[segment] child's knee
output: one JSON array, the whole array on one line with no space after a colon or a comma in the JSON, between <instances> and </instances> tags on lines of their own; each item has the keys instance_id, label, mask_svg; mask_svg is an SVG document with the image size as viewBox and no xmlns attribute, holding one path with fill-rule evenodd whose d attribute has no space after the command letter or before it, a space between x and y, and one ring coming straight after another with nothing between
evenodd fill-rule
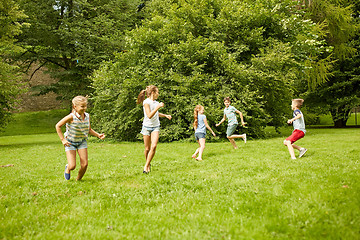
<instances>
[{"instance_id":1,"label":"child's knee","mask_svg":"<svg viewBox=\"0 0 360 240\"><path fill-rule=\"evenodd\" d=\"M156 151L157 145L152 145L151 148L152 151Z\"/></svg>"},{"instance_id":2,"label":"child's knee","mask_svg":"<svg viewBox=\"0 0 360 240\"><path fill-rule=\"evenodd\" d=\"M82 169L83 168L87 168L88 164L88 163L89 162L85 161L80 163Z\"/></svg>"},{"instance_id":3,"label":"child's knee","mask_svg":"<svg viewBox=\"0 0 360 240\"><path fill-rule=\"evenodd\" d=\"M76 168L76 164L68 164L68 168L70 171L75 169Z\"/></svg>"},{"instance_id":4,"label":"child's knee","mask_svg":"<svg viewBox=\"0 0 360 240\"><path fill-rule=\"evenodd\" d=\"M286 147L288 145L291 144L291 141L287 140L283 140L285 141L283 142Z\"/></svg>"}]
</instances>

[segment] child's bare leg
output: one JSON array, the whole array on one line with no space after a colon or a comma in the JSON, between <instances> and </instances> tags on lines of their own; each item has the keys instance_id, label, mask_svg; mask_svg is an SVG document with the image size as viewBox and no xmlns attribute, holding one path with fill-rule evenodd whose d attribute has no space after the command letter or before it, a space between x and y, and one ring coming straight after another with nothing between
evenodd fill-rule
<instances>
[{"instance_id":1,"label":"child's bare leg","mask_svg":"<svg viewBox=\"0 0 360 240\"><path fill-rule=\"evenodd\" d=\"M202 139L199 139L200 148L199 149L199 154L197 158L195 159L198 160L202 160L202 155L205 148L205 138L200 138Z\"/></svg>"},{"instance_id":2,"label":"child's bare leg","mask_svg":"<svg viewBox=\"0 0 360 240\"><path fill-rule=\"evenodd\" d=\"M233 139L229 137L228 138L230 142L234 148L235 149L237 149L238 148L234 140L235 139Z\"/></svg>"},{"instance_id":3,"label":"child's bare leg","mask_svg":"<svg viewBox=\"0 0 360 240\"><path fill-rule=\"evenodd\" d=\"M150 151L151 143L151 136L145 135L143 135L144 145L145 147L144 152L145 160L146 160Z\"/></svg>"},{"instance_id":4,"label":"child's bare leg","mask_svg":"<svg viewBox=\"0 0 360 240\"><path fill-rule=\"evenodd\" d=\"M232 135L229 137L227 137L233 139L236 138L240 138L244 139L246 135L244 134L240 135Z\"/></svg>"},{"instance_id":5,"label":"child's bare leg","mask_svg":"<svg viewBox=\"0 0 360 240\"><path fill-rule=\"evenodd\" d=\"M199 143L199 148L196 149L196 150L192 156L192 158L196 158L197 154L199 153L200 147L201 146L199 140L196 141Z\"/></svg>"},{"instance_id":6,"label":"child's bare leg","mask_svg":"<svg viewBox=\"0 0 360 240\"><path fill-rule=\"evenodd\" d=\"M289 152L292 159L296 159L293 146L291 143L291 141L285 140L284 141L284 145L288 147Z\"/></svg>"},{"instance_id":7,"label":"child's bare leg","mask_svg":"<svg viewBox=\"0 0 360 240\"><path fill-rule=\"evenodd\" d=\"M153 131L151 134L150 139L151 137L151 143L150 150L147 155L145 167L144 165L144 171L149 172L150 170L150 165L151 161L153 158L155 154L157 145L158 143L159 135L159 131Z\"/></svg>"},{"instance_id":8,"label":"child's bare leg","mask_svg":"<svg viewBox=\"0 0 360 240\"><path fill-rule=\"evenodd\" d=\"M76 150L68 150L70 151L66 151L67 161L68 161L68 165L65 171L65 172L69 174L70 172L71 171L75 169L76 167Z\"/></svg>"},{"instance_id":9,"label":"child's bare leg","mask_svg":"<svg viewBox=\"0 0 360 240\"><path fill-rule=\"evenodd\" d=\"M78 181L81 180L85 173L87 169L88 165L88 155L87 148L83 148L85 149L78 149L78 153L80 158L80 166L81 166L79 170L78 175L76 180Z\"/></svg>"},{"instance_id":10,"label":"child's bare leg","mask_svg":"<svg viewBox=\"0 0 360 240\"><path fill-rule=\"evenodd\" d=\"M301 147L294 144L292 144L293 148L294 148L300 151Z\"/></svg>"}]
</instances>

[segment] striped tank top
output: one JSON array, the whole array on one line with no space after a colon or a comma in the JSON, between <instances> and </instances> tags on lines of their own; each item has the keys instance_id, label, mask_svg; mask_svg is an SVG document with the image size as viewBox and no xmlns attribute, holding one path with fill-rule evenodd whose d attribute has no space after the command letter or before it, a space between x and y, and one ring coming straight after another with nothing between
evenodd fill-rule
<instances>
[{"instance_id":1,"label":"striped tank top","mask_svg":"<svg viewBox=\"0 0 360 240\"><path fill-rule=\"evenodd\" d=\"M87 139L88 138L89 128L89 114L85 112L85 119L83 120L80 115L72 113L71 114L73 118L73 119L72 123L66 123L66 130L65 134L64 134L67 140L73 142L82 142L82 141Z\"/></svg>"}]
</instances>

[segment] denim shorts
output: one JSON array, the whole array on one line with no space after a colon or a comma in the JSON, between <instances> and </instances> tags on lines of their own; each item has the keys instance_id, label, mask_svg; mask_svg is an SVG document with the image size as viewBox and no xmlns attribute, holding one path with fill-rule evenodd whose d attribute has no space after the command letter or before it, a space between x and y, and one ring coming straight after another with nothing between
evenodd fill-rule
<instances>
[{"instance_id":1,"label":"denim shorts","mask_svg":"<svg viewBox=\"0 0 360 240\"><path fill-rule=\"evenodd\" d=\"M239 124L234 124L232 125L228 125L226 133L228 138L230 136L235 132L235 131L238 125Z\"/></svg>"},{"instance_id":2,"label":"denim shorts","mask_svg":"<svg viewBox=\"0 0 360 240\"><path fill-rule=\"evenodd\" d=\"M68 141L70 144L70 146L69 147L65 146L65 151L75 150L87 148L87 140L85 139L81 142L72 142L68 140Z\"/></svg>"},{"instance_id":3,"label":"denim shorts","mask_svg":"<svg viewBox=\"0 0 360 240\"><path fill-rule=\"evenodd\" d=\"M160 126L153 127L149 127L143 126L141 132L139 132L143 135L145 135L150 136L153 131L160 131Z\"/></svg>"},{"instance_id":4,"label":"denim shorts","mask_svg":"<svg viewBox=\"0 0 360 240\"><path fill-rule=\"evenodd\" d=\"M195 139L198 140L204 138L206 138L206 134L201 132L195 132Z\"/></svg>"}]
</instances>

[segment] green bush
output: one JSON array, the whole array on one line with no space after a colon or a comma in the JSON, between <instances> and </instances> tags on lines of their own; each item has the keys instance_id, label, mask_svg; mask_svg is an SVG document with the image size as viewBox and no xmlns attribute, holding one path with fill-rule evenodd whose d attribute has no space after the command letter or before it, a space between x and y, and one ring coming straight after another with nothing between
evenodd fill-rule
<instances>
[{"instance_id":1,"label":"green bush","mask_svg":"<svg viewBox=\"0 0 360 240\"><path fill-rule=\"evenodd\" d=\"M223 97L230 97L233 105L243 113L249 128L243 130L251 137L257 138L264 136L264 127L268 124L278 127L283 125L292 95L292 83L301 79L300 55L304 55L304 46L299 43L293 48L287 42L296 41L305 30L304 25L298 24L303 20L295 20L285 5L293 1L278 5L273 1L264 5L260 2L217 1L167 1L153 0L146 5L147 17L141 26L128 33L127 40L127 51L117 54L114 61L105 63L93 76L93 86L95 90L93 114L94 121L108 136L121 140L135 140L140 132L143 114L141 105L136 107L136 98L140 91L150 84L156 85L159 89L160 95L158 100L164 102L165 106L160 112L172 114L173 120L161 119L162 133L160 140L169 141L192 137L193 108L198 104L204 105L208 120L212 127L223 117ZM226 123L214 131L224 135Z\"/></svg>"}]
</instances>

